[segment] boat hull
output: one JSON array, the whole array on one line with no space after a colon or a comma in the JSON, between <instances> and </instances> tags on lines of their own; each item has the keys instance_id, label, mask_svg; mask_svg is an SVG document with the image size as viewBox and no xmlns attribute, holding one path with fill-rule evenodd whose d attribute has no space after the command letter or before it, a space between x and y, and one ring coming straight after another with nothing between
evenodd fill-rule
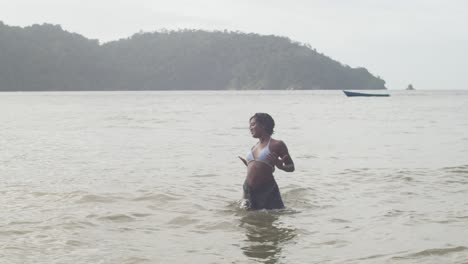
<instances>
[{"instance_id":1,"label":"boat hull","mask_svg":"<svg viewBox=\"0 0 468 264\"><path fill-rule=\"evenodd\" d=\"M384 97L388 97L391 95L387 94L375 94L365 93L355 92L347 91L343 90L346 96L351 97Z\"/></svg>"}]
</instances>

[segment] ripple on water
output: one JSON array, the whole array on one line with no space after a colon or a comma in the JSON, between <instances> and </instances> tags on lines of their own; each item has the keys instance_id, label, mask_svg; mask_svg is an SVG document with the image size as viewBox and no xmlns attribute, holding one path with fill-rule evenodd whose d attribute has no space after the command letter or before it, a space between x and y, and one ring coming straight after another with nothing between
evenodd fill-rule
<instances>
[{"instance_id":1,"label":"ripple on water","mask_svg":"<svg viewBox=\"0 0 468 264\"><path fill-rule=\"evenodd\" d=\"M311 200L306 197L309 195L313 195L315 189L308 187L309 188L299 187L298 188L294 188L289 190L286 190L282 192L282 197L287 208L301 208L310 209L319 208L319 206L315 205ZM286 188L283 189L287 189L287 186Z\"/></svg>"},{"instance_id":2,"label":"ripple on water","mask_svg":"<svg viewBox=\"0 0 468 264\"><path fill-rule=\"evenodd\" d=\"M334 223L340 224L345 223L351 223L351 221L343 219L335 218L333 218L329 220L329 222Z\"/></svg>"},{"instance_id":3,"label":"ripple on water","mask_svg":"<svg viewBox=\"0 0 468 264\"><path fill-rule=\"evenodd\" d=\"M68 240L64 243L68 246L77 247L79 247L87 245L88 244L82 241L74 240Z\"/></svg>"},{"instance_id":4,"label":"ripple on water","mask_svg":"<svg viewBox=\"0 0 468 264\"><path fill-rule=\"evenodd\" d=\"M212 231L217 230L226 231L230 231L237 230L236 226L233 222L227 221L223 221L219 222L213 222L200 224L196 226L199 229L205 231Z\"/></svg>"},{"instance_id":5,"label":"ripple on water","mask_svg":"<svg viewBox=\"0 0 468 264\"><path fill-rule=\"evenodd\" d=\"M80 199L75 202L78 203L112 203L116 202L116 198L111 196L95 195L85 195L80 198Z\"/></svg>"},{"instance_id":6,"label":"ripple on water","mask_svg":"<svg viewBox=\"0 0 468 264\"><path fill-rule=\"evenodd\" d=\"M462 166L448 167L442 168L442 170L447 172L454 173L468 174L468 165L460 165Z\"/></svg>"},{"instance_id":7,"label":"ripple on water","mask_svg":"<svg viewBox=\"0 0 468 264\"><path fill-rule=\"evenodd\" d=\"M321 245L328 246L332 246L338 248L344 247L345 246L349 244L351 242L344 240L329 240L324 242L318 243Z\"/></svg>"},{"instance_id":8,"label":"ripple on water","mask_svg":"<svg viewBox=\"0 0 468 264\"><path fill-rule=\"evenodd\" d=\"M155 262L150 259L137 257L132 257L127 259L126 259L121 262L123 264L137 264L148 263L152 263Z\"/></svg>"},{"instance_id":9,"label":"ripple on water","mask_svg":"<svg viewBox=\"0 0 468 264\"><path fill-rule=\"evenodd\" d=\"M191 225L199 222L199 220L197 219L192 218L188 216L177 216L179 217L172 218L167 224L172 226L175 227L183 227Z\"/></svg>"},{"instance_id":10,"label":"ripple on water","mask_svg":"<svg viewBox=\"0 0 468 264\"><path fill-rule=\"evenodd\" d=\"M94 226L92 223L88 223L72 221L71 222L67 222L57 225L64 229L69 230L86 229L86 228ZM48 226L48 229L51 230L57 226ZM44 227L43 228L44 230Z\"/></svg>"},{"instance_id":11,"label":"ripple on water","mask_svg":"<svg viewBox=\"0 0 468 264\"><path fill-rule=\"evenodd\" d=\"M392 182L400 182L415 183L419 181L415 179L414 176L420 174L425 174L428 172L420 173L422 172L418 172L411 170L405 169L403 170L398 170L391 174L387 176L387 179Z\"/></svg>"},{"instance_id":12,"label":"ripple on water","mask_svg":"<svg viewBox=\"0 0 468 264\"><path fill-rule=\"evenodd\" d=\"M153 214L143 213L132 213L131 215L135 217L141 218L150 216Z\"/></svg>"},{"instance_id":13,"label":"ripple on water","mask_svg":"<svg viewBox=\"0 0 468 264\"><path fill-rule=\"evenodd\" d=\"M404 214L404 211L399 210L395 209L393 209L389 211L383 216L388 217L396 217L400 216Z\"/></svg>"},{"instance_id":14,"label":"ripple on water","mask_svg":"<svg viewBox=\"0 0 468 264\"><path fill-rule=\"evenodd\" d=\"M209 178L216 177L219 175L213 174L195 174L191 175L191 177L202 178Z\"/></svg>"},{"instance_id":15,"label":"ripple on water","mask_svg":"<svg viewBox=\"0 0 468 264\"><path fill-rule=\"evenodd\" d=\"M42 223L38 221L13 221L7 224L10 225L32 225Z\"/></svg>"},{"instance_id":16,"label":"ripple on water","mask_svg":"<svg viewBox=\"0 0 468 264\"><path fill-rule=\"evenodd\" d=\"M103 221L108 221L116 223L122 223L131 222L135 221L135 218L132 217L125 214L113 214L111 215L98 217L97 219Z\"/></svg>"},{"instance_id":17,"label":"ripple on water","mask_svg":"<svg viewBox=\"0 0 468 264\"><path fill-rule=\"evenodd\" d=\"M455 217L458 219L463 220L467 220L468 222L468 215L466 216L461 216Z\"/></svg>"},{"instance_id":18,"label":"ripple on water","mask_svg":"<svg viewBox=\"0 0 468 264\"><path fill-rule=\"evenodd\" d=\"M427 257L442 256L449 255L449 254L462 252L468 250L468 248L463 246L457 246L459 247L442 248L438 248L428 249L418 252L409 254L402 256L398 256L391 258L396 260L401 259L417 259Z\"/></svg>"},{"instance_id":19,"label":"ripple on water","mask_svg":"<svg viewBox=\"0 0 468 264\"><path fill-rule=\"evenodd\" d=\"M164 194L146 194L132 199L132 201L146 201L159 202L159 203L163 202L167 202L172 201L180 199L174 195Z\"/></svg>"},{"instance_id":20,"label":"ripple on water","mask_svg":"<svg viewBox=\"0 0 468 264\"><path fill-rule=\"evenodd\" d=\"M295 157L298 159L312 159L317 158L317 156L308 154L303 154L305 155L299 155Z\"/></svg>"},{"instance_id":21,"label":"ripple on water","mask_svg":"<svg viewBox=\"0 0 468 264\"><path fill-rule=\"evenodd\" d=\"M446 167L441 169L442 172L441 177L441 181L450 186L450 191L455 192L457 192L453 188L454 186L458 188L459 189L458 191L466 192L466 185L468 185L468 165L461 165L463 166L451 167Z\"/></svg>"},{"instance_id":22,"label":"ripple on water","mask_svg":"<svg viewBox=\"0 0 468 264\"><path fill-rule=\"evenodd\" d=\"M283 243L290 243L298 234L298 229L287 227L280 221L282 212L282 210L261 210L259 211L245 211L241 214L239 214L239 228L243 229L245 234L245 239L241 243L240 247L243 252L243 254L257 262L266 263L277 263L283 249Z\"/></svg>"},{"instance_id":23,"label":"ripple on water","mask_svg":"<svg viewBox=\"0 0 468 264\"><path fill-rule=\"evenodd\" d=\"M28 234L34 232L30 230L3 230L5 231L0 231L0 236L8 236L23 235Z\"/></svg>"}]
</instances>

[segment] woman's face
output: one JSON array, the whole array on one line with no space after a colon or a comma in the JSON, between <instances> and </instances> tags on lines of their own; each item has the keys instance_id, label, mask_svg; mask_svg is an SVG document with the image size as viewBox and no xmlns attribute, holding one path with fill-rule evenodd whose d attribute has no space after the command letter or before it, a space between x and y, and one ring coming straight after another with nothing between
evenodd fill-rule
<instances>
[{"instance_id":1,"label":"woman's face","mask_svg":"<svg viewBox=\"0 0 468 264\"><path fill-rule=\"evenodd\" d=\"M257 123L255 118L252 118L250 121L250 123L249 128L251 133L254 138L258 138L265 132L264 127L260 124Z\"/></svg>"}]
</instances>

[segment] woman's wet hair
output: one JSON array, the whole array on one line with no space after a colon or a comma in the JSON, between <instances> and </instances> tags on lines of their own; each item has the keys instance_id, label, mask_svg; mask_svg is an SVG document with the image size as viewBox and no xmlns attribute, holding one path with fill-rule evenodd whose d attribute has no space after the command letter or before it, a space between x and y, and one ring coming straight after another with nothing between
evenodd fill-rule
<instances>
[{"instance_id":1,"label":"woman's wet hair","mask_svg":"<svg viewBox=\"0 0 468 264\"><path fill-rule=\"evenodd\" d=\"M265 131L271 136L274 132L273 128L274 130L275 123L273 119L269 114L265 113L256 113L248 120L251 120L255 118L255 122L258 124L259 124L264 127Z\"/></svg>"}]
</instances>

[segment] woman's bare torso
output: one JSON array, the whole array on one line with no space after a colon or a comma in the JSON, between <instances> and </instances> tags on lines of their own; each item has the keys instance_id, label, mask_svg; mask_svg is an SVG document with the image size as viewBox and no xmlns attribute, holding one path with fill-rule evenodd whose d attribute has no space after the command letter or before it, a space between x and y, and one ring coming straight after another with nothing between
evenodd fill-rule
<instances>
[{"instance_id":1,"label":"woman's bare torso","mask_svg":"<svg viewBox=\"0 0 468 264\"><path fill-rule=\"evenodd\" d=\"M256 161L251 161L250 163L249 161L247 168L247 172L246 183L253 189L255 189L261 186L274 180L272 169L271 167L264 163Z\"/></svg>"},{"instance_id":2,"label":"woman's bare torso","mask_svg":"<svg viewBox=\"0 0 468 264\"><path fill-rule=\"evenodd\" d=\"M250 188L255 189L274 181L273 171L274 173L275 162L274 164L275 159L278 155L278 153L282 153L281 149L278 148L280 141L270 138L268 141L257 145L252 148L251 153L254 159L247 163L247 172L246 181L245 181ZM268 158L273 160L266 161L264 160L262 161L258 159L262 151L263 151L267 148L269 153L270 153L274 156Z\"/></svg>"}]
</instances>

